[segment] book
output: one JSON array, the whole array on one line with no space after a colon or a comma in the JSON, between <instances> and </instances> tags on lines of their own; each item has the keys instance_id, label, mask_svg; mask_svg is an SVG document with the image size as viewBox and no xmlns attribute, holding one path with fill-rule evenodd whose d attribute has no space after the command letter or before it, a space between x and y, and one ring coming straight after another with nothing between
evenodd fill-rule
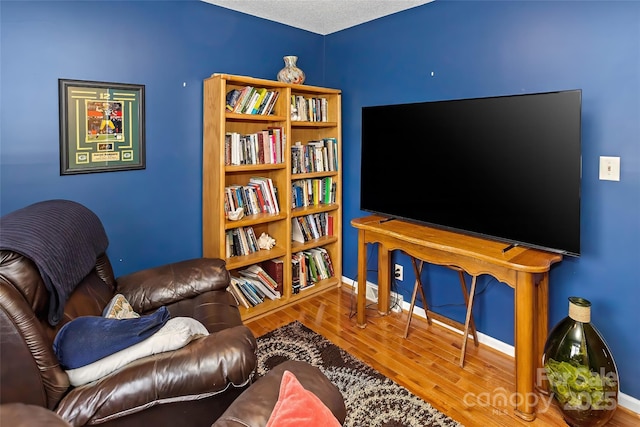
<instances>
[{"instance_id":1,"label":"book","mask_svg":"<svg viewBox=\"0 0 640 427\"><path fill-rule=\"evenodd\" d=\"M241 306L242 305L239 299L236 295L232 289L233 288L229 285L226 289L226 291L230 293L234 299L236 303L237 306Z\"/></svg>"},{"instance_id":2,"label":"book","mask_svg":"<svg viewBox=\"0 0 640 427\"><path fill-rule=\"evenodd\" d=\"M258 96L252 108L251 114L258 114L263 101L268 92L266 88L261 88L257 90L258 94Z\"/></svg>"},{"instance_id":3,"label":"book","mask_svg":"<svg viewBox=\"0 0 640 427\"><path fill-rule=\"evenodd\" d=\"M232 89L227 93L226 98L226 109L229 111L233 112L236 104L240 96L241 92L241 90L236 89Z\"/></svg>"},{"instance_id":4,"label":"book","mask_svg":"<svg viewBox=\"0 0 640 427\"><path fill-rule=\"evenodd\" d=\"M236 278L239 287L247 298L251 302L254 307L262 302L263 302L263 297L259 295L256 291L245 279L241 278Z\"/></svg>"},{"instance_id":5,"label":"book","mask_svg":"<svg viewBox=\"0 0 640 427\"><path fill-rule=\"evenodd\" d=\"M316 264L315 259L312 253L308 251L304 251L303 254L305 258L307 267L307 276L309 280L308 283L314 283L321 279L319 277Z\"/></svg>"},{"instance_id":6,"label":"book","mask_svg":"<svg viewBox=\"0 0 640 427\"><path fill-rule=\"evenodd\" d=\"M277 292L269 286L264 283L259 277L250 277L248 276L244 278L251 283L251 285L265 297L274 300L279 299L281 296L279 292ZM243 274L245 273L240 273Z\"/></svg>"},{"instance_id":7,"label":"book","mask_svg":"<svg viewBox=\"0 0 640 427\"><path fill-rule=\"evenodd\" d=\"M294 218L291 220L292 224L292 240L296 242L303 243L306 241L300 224L297 218Z\"/></svg>"},{"instance_id":8,"label":"book","mask_svg":"<svg viewBox=\"0 0 640 427\"><path fill-rule=\"evenodd\" d=\"M308 272L307 274L308 267L305 255L301 252L297 252L299 253L292 254L292 259L296 259L298 262L299 279L299 283L300 289L304 288L304 287L308 286Z\"/></svg>"},{"instance_id":9,"label":"book","mask_svg":"<svg viewBox=\"0 0 640 427\"><path fill-rule=\"evenodd\" d=\"M248 183L259 186L262 192L263 198L267 209L266 212L272 214L276 213L273 200L272 199L272 193L265 178L255 177L251 177Z\"/></svg>"},{"instance_id":10,"label":"book","mask_svg":"<svg viewBox=\"0 0 640 427\"><path fill-rule=\"evenodd\" d=\"M258 296L258 297L262 302L267 297L266 293L262 290L262 287L258 286L256 283L257 279L255 279L247 277L242 277L243 283Z\"/></svg>"},{"instance_id":11,"label":"book","mask_svg":"<svg viewBox=\"0 0 640 427\"><path fill-rule=\"evenodd\" d=\"M269 113L267 111L270 104L271 100L275 93L274 91L267 91L267 92L260 105L257 114L265 115Z\"/></svg>"},{"instance_id":12,"label":"book","mask_svg":"<svg viewBox=\"0 0 640 427\"><path fill-rule=\"evenodd\" d=\"M301 252L291 254L292 281L292 292L295 294L299 293L300 289L307 286L306 269L306 264L304 255Z\"/></svg>"},{"instance_id":13,"label":"book","mask_svg":"<svg viewBox=\"0 0 640 427\"><path fill-rule=\"evenodd\" d=\"M318 249L321 253L324 259L324 262L327 268L329 275L329 277L334 277L335 273L334 269L329 252L324 248L323 247L319 247Z\"/></svg>"},{"instance_id":14,"label":"book","mask_svg":"<svg viewBox=\"0 0 640 427\"><path fill-rule=\"evenodd\" d=\"M269 212L273 214L278 214L280 211L277 197L275 188L271 179L266 177L251 177L249 182L264 183L268 191L266 191L262 194L267 195L272 210Z\"/></svg>"},{"instance_id":15,"label":"book","mask_svg":"<svg viewBox=\"0 0 640 427\"><path fill-rule=\"evenodd\" d=\"M270 288L273 294L275 294L279 299L280 295L277 291L277 283L259 264L254 264L244 269L239 271L240 274L245 276L254 278L260 280L262 283Z\"/></svg>"},{"instance_id":16,"label":"book","mask_svg":"<svg viewBox=\"0 0 640 427\"><path fill-rule=\"evenodd\" d=\"M269 103L265 108L265 110L263 114L267 115L271 114L276 104L280 92L276 91L273 91L273 94L270 100L269 99Z\"/></svg>"},{"instance_id":17,"label":"book","mask_svg":"<svg viewBox=\"0 0 640 427\"><path fill-rule=\"evenodd\" d=\"M328 267L326 264L325 259L321 251L317 248L314 248L309 250L309 251L314 258L316 268L319 281L320 280L324 280L330 277Z\"/></svg>"},{"instance_id":18,"label":"book","mask_svg":"<svg viewBox=\"0 0 640 427\"><path fill-rule=\"evenodd\" d=\"M241 255L246 255L250 253L250 249L248 245L248 242L246 234L244 227L239 227L235 229L233 229L237 232L238 240L239 240L240 252Z\"/></svg>"},{"instance_id":19,"label":"book","mask_svg":"<svg viewBox=\"0 0 640 427\"><path fill-rule=\"evenodd\" d=\"M259 265L254 266L258 272L259 277L264 281L266 285L270 286L277 293L279 293L278 288L278 284L276 280L265 270Z\"/></svg>"},{"instance_id":20,"label":"book","mask_svg":"<svg viewBox=\"0 0 640 427\"><path fill-rule=\"evenodd\" d=\"M250 308L252 305L247 299L243 292L242 292L238 286L238 285L237 281L233 280L231 280L228 288L234 296L238 302L238 305L244 306L246 308Z\"/></svg>"},{"instance_id":21,"label":"book","mask_svg":"<svg viewBox=\"0 0 640 427\"><path fill-rule=\"evenodd\" d=\"M278 126L271 126L267 128L269 133L273 135L273 145L275 149L274 163L282 163L284 159L283 155L284 151L284 135L283 128Z\"/></svg>"},{"instance_id":22,"label":"book","mask_svg":"<svg viewBox=\"0 0 640 427\"><path fill-rule=\"evenodd\" d=\"M284 261L280 259L270 259L272 260L262 261L261 266L266 273L275 281L276 285L276 290L282 294L284 282L283 284L284 265Z\"/></svg>"},{"instance_id":23,"label":"book","mask_svg":"<svg viewBox=\"0 0 640 427\"><path fill-rule=\"evenodd\" d=\"M257 297L245 289L242 284L242 279L232 275L230 278L230 284L243 296L245 301L249 304L249 308L258 304L261 302Z\"/></svg>"},{"instance_id":24,"label":"book","mask_svg":"<svg viewBox=\"0 0 640 427\"><path fill-rule=\"evenodd\" d=\"M242 91L238 100L234 108L234 112L237 113L241 113L251 95L254 90L254 88L250 86L246 86Z\"/></svg>"},{"instance_id":25,"label":"book","mask_svg":"<svg viewBox=\"0 0 640 427\"><path fill-rule=\"evenodd\" d=\"M232 113L233 112L238 112L243 101L243 99L246 95L247 91L249 90L249 86L239 89L239 93L236 101L233 107Z\"/></svg>"},{"instance_id":26,"label":"book","mask_svg":"<svg viewBox=\"0 0 640 427\"><path fill-rule=\"evenodd\" d=\"M250 182L248 185L252 188L257 198L259 208L259 212L266 213L268 213L268 209L263 195L262 188L259 184Z\"/></svg>"},{"instance_id":27,"label":"book","mask_svg":"<svg viewBox=\"0 0 640 427\"><path fill-rule=\"evenodd\" d=\"M246 104L242 107L242 111L240 111L244 114L252 114L254 104L255 104L257 100L260 95L259 90L254 88Z\"/></svg>"}]
</instances>

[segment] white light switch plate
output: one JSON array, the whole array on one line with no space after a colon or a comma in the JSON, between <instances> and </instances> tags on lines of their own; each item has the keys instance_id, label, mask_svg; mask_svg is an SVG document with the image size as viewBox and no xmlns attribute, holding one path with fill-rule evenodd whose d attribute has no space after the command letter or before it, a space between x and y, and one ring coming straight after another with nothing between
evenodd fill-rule
<instances>
[{"instance_id":1,"label":"white light switch plate","mask_svg":"<svg viewBox=\"0 0 640 427\"><path fill-rule=\"evenodd\" d=\"M599 179L601 180L620 181L620 157L600 156Z\"/></svg>"}]
</instances>

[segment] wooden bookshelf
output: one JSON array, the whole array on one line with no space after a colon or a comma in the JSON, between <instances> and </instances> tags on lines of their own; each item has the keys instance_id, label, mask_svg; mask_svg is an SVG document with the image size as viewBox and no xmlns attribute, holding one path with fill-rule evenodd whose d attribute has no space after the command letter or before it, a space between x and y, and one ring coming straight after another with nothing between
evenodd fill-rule
<instances>
[{"instance_id":1,"label":"wooden bookshelf","mask_svg":"<svg viewBox=\"0 0 640 427\"><path fill-rule=\"evenodd\" d=\"M254 319L315 295L328 289L340 286L342 274L341 149L341 91L336 89L290 84L244 76L214 74L204 81L203 112L203 256L221 258L226 261L228 270L233 274L239 270L270 259L282 259L284 263L282 297L276 300L267 300L251 308L240 307L243 320ZM281 127L284 137L281 163L229 164L224 141L229 132L248 136L272 127ZM260 212L235 221L228 219L225 209L225 188L232 185L247 185L251 177L268 177L277 189L280 213ZM334 269L333 276L297 293L292 292L291 254L322 247L328 252ZM291 146L297 142L304 145L311 141L320 141L331 138L337 143L335 170L325 170L292 174ZM270 115L239 113L227 109L227 93L234 89L241 90L248 86L279 93ZM292 182L305 179L320 179L330 177L335 184L333 200L328 203L292 208ZM267 251L263 249L248 254L228 256L227 231L251 226L256 236L266 233L275 239L275 246ZM301 243L292 241L292 222L295 218L320 213L332 215L333 227L331 235L324 235ZM323 98L322 114L307 120L307 116L292 120L292 101L296 100L317 100L318 108Z\"/></svg>"}]
</instances>

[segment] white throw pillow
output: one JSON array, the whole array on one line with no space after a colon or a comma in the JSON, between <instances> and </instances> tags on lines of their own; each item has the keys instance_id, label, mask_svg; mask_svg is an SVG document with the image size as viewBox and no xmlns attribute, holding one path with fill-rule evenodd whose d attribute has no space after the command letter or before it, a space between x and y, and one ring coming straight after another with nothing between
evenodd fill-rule
<instances>
[{"instance_id":1,"label":"white throw pillow","mask_svg":"<svg viewBox=\"0 0 640 427\"><path fill-rule=\"evenodd\" d=\"M101 378L135 360L154 354L178 349L184 346L194 339L210 334L204 325L195 319L187 317L176 317L168 320L165 325L154 334L145 340L110 355L88 365L66 371L73 386L79 386Z\"/></svg>"}]
</instances>

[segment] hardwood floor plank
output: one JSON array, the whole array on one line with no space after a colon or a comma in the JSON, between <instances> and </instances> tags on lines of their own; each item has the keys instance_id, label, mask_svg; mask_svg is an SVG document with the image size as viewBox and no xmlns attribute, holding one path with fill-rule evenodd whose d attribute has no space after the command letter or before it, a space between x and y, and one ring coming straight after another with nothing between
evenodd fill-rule
<instances>
[{"instance_id":1,"label":"hardwood floor plank","mask_svg":"<svg viewBox=\"0 0 640 427\"><path fill-rule=\"evenodd\" d=\"M248 326L257 337L296 320L323 336L384 375L392 379L429 403L437 409L469 427L512 427L517 426L540 427L567 427L559 411L554 406L548 407L544 396L539 396L538 415L534 421L528 423L514 415L512 401L515 388L515 366L513 358L481 344L476 348L471 338L468 342L464 368L460 368L459 363L462 335L436 324L429 325L425 319L413 315L410 331L407 340L403 336L408 313L391 313L385 316L380 315L372 304L367 310L367 325L365 329L357 326L355 316L355 298L350 287L344 286L339 289L333 289L258 319L247 322ZM619 407L607 427L635 427L640 425L640 415Z\"/></svg>"}]
</instances>

